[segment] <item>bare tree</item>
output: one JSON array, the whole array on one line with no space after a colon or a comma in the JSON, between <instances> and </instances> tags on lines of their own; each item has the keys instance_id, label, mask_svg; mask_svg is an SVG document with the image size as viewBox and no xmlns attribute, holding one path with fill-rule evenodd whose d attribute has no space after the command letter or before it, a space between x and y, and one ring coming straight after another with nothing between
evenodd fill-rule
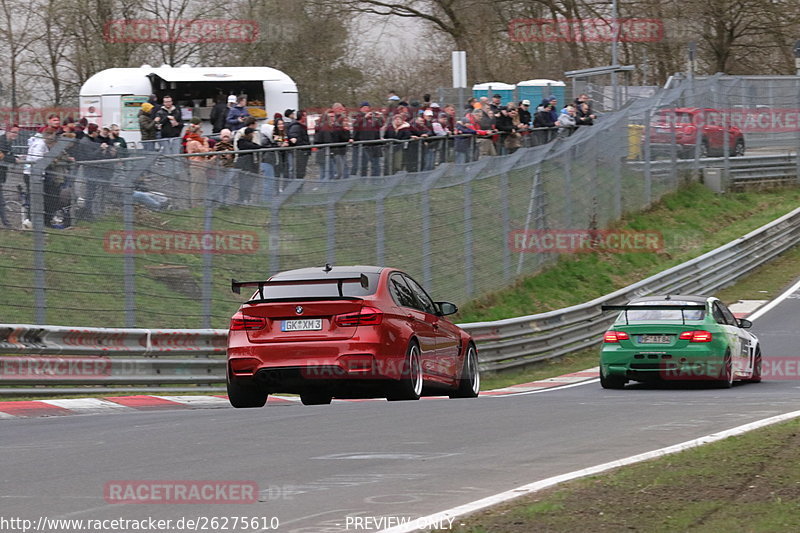
<instances>
[{"instance_id":1,"label":"bare tree","mask_svg":"<svg viewBox=\"0 0 800 533\"><path fill-rule=\"evenodd\" d=\"M9 74L8 90L10 94L10 103L12 114L16 113L18 106L20 66L25 59L25 55L33 45L35 32L31 31L34 26L33 14L35 10L27 10L19 11L18 4L9 0L0 0L0 38L5 44L7 67ZM17 117L12 115L11 120L16 121Z\"/></svg>"},{"instance_id":2,"label":"bare tree","mask_svg":"<svg viewBox=\"0 0 800 533\"><path fill-rule=\"evenodd\" d=\"M180 26L184 21L226 17L228 12L225 5L211 2L199 2L192 0L144 0L142 7L142 12L148 14L154 21L167 27L170 35L174 37L179 34ZM200 54L204 48L210 47L208 43L194 42L173 38L152 44L161 62L175 66L189 62Z\"/></svg>"},{"instance_id":3,"label":"bare tree","mask_svg":"<svg viewBox=\"0 0 800 533\"><path fill-rule=\"evenodd\" d=\"M489 13L494 3L481 0L431 0L427 1L411 0L402 1L360 0L344 0L335 2L342 9L351 13L364 13L383 16L390 16L420 19L428 23L451 38L457 50L465 50L471 59L468 65L468 71L471 78L482 78L490 76L491 68L486 54L482 53L480 44L485 42L487 37L498 30L484 27L485 18L480 15Z\"/></svg>"},{"instance_id":4,"label":"bare tree","mask_svg":"<svg viewBox=\"0 0 800 533\"><path fill-rule=\"evenodd\" d=\"M267 65L287 72L298 84L301 102L305 106L323 106L339 100L349 100L359 93L365 75L352 65L347 56L348 52L349 27L347 18L342 18L341 13L327 5L313 0L298 0L288 3L275 0L241 0L233 13L243 18L262 21L257 42L231 45L226 48L230 51L229 62L240 65Z\"/></svg>"}]
</instances>

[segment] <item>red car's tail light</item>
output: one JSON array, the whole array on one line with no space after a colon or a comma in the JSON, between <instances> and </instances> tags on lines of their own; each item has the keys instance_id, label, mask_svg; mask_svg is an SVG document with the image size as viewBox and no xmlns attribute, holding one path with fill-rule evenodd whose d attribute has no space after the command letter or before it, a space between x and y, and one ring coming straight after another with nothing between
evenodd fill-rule
<instances>
[{"instance_id":1,"label":"red car's tail light","mask_svg":"<svg viewBox=\"0 0 800 533\"><path fill-rule=\"evenodd\" d=\"M340 327L352 327L372 325L377 325L381 324L383 316L383 312L377 308L369 307L364 307L358 312L334 316L334 323Z\"/></svg>"},{"instance_id":2,"label":"red car's tail light","mask_svg":"<svg viewBox=\"0 0 800 533\"><path fill-rule=\"evenodd\" d=\"M230 324L230 331L255 330L265 329L267 323L266 319L261 317L246 317L238 313L232 317Z\"/></svg>"},{"instance_id":3,"label":"red car's tail light","mask_svg":"<svg viewBox=\"0 0 800 533\"><path fill-rule=\"evenodd\" d=\"M712 333L707 331L701 330L697 330L695 331L685 331L680 334L679 339L684 340L688 340L691 342L699 342L697 343L712 342Z\"/></svg>"},{"instance_id":4,"label":"red car's tail light","mask_svg":"<svg viewBox=\"0 0 800 533\"><path fill-rule=\"evenodd\" d=\"M621 331L615 331L611 330L606 332L603 339L605 343L616 343L620 340L629 340L630 338L627 332Z\"/></svg>"}]
</instances>

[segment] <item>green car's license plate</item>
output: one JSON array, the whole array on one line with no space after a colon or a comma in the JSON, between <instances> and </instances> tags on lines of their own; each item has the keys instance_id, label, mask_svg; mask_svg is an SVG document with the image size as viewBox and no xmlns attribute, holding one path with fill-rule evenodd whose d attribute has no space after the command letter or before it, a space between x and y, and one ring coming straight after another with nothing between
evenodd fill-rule
<instances>
[{"instance_id":1,"label":"green car's license plate","mask_svg":"<svg viewBox=\"0 0 800 533\"><path fill-rule=\"evenodd\" d=\"M640 335L639 338L639 344L667 344L671 343L671 339L669 335Z\"/></svg>"}]
</instances>

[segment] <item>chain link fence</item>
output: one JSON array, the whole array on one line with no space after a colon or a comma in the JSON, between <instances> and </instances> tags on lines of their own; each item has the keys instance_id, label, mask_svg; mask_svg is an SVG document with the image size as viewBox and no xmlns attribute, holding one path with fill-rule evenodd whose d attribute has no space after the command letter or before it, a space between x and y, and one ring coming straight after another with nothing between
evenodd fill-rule
<instances>
[{"instance_id":1,"label":"chain link fence","mask_svg":"<svg viewBox=\"0 0 800 533\"><path fill-rule=\"evenodd\" d=\"M746 150L798 151L800 139L797 116L800 105L800 78L770 78L758 82L720 76L679 82L575 132L562 131L552 141L537 145L534 135L512 153L491 156L493 138L445 138L401 142L359 143L239 152L237 161L168 153L151 147L130 150L129 156L87 159L77 143L61 139L40 159L20 165L5 161L5 215L15 230L0 230L0 322L105 327L183 328L224 328L242 298L230 292L230 279L262 279L281 270L331 263L389 265L404 269L425 285L435 298L461 302L499 289L554 262L559 254L518 252L510 236L520 231L603 229L626 213L645 208L689 178L672 165L652 165L655 161L691 159L695 177L709 148L722 152L723 166L735 153L737 136L723 131L731 124L741 126ZM723 133L705 123L692 128L681 122L681 108L714 108ZM359 170L361 158L368 149L372 160L364 173Z\"/></svg>"}]
</instances>

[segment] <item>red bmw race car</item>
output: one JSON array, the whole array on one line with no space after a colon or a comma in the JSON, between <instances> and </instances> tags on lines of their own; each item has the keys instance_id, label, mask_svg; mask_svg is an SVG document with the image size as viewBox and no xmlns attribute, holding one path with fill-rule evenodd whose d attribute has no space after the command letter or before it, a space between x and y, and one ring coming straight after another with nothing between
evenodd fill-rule
<instances>
[{"instance_id":1,"label":"red bmw race car","mask_svg":"<svg viewBox=\"0 0 800 533\"><path fill-rule=\"evenodd\" d=\"M334 398L356 398L385 397L390 400L418 400L421 395L443 393L453 398L478 397L480 385L477 350L470 335L444 318L458 311L450 302L434 302L422 287L408 275L396 269L371 266L332 266L321 268L307 268L282 272L264 281L232 281L232 290L239 294L241 287L257 287L257 291L245 302L231 319L228 340L227 390L231 404L236 408L263 407L271 393L297 393L305 405L328 404Z\"/></svg>"},{"instance_id":2,"label":"red bmw race car","mask_svg":"<svg viewBox=\"0 0 800 533\"><path fill-rule=\"evenodd\" d=\"M715 156L723 157L726 146L730 157L743 156L745 152L745 139L741 129L733 125L726 125L726 118L722 112L708 108L677 108L661 110L654 116L650 133L650 147L652 153L669 153L673 144L677 147L679 158L694 158L696 149L700 158Z\"/></svg>"}]
</instances>

